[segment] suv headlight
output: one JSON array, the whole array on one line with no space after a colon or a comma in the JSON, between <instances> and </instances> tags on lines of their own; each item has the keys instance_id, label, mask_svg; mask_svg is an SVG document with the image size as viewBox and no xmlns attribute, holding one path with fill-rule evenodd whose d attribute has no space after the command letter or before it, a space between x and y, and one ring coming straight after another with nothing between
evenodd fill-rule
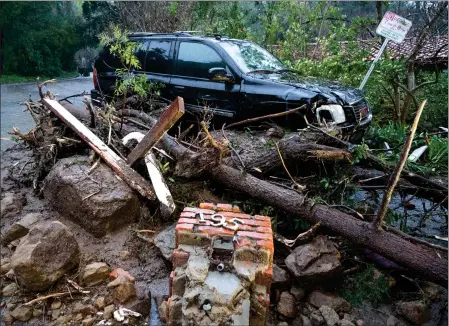
<instances>
[{"instance_id":1,"label":"suv headlight","mask_svg":"<svg viewBox=\"0 0 449 326\"><path fill-rule=\"evenodd\" d=\"M323 105L317 108L316 111L316 115L318 123L321 123L323 118L328 121L331 120L336 123L338 124L342 123L346 121L346 117L342 105L333 104L331 105Z\"/></svg>"}]
</instances>

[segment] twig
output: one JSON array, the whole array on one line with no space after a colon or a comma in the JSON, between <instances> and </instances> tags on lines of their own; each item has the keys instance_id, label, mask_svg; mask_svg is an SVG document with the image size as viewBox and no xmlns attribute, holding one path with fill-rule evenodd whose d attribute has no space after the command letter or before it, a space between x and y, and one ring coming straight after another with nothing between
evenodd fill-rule
<instances>
[{"instance_id":1,"label":"twig","mask_svg":"<svg viewBox=\"0 0 449 326\"><path fill-rule=\"evenodd\" d=\"M392 173L388 182L386 191L383 197L381 205L377 216L373 223L381 231L384 218L388 210L389 204L395 187L399 180L402 171L406 163L409 152L412 144L413 138L417 128L419 121L421 115L427 100L424 100L419 107L404 146L404 148L398 163Z\"/></svg>"},{"instance_id":2,"label":"twig","mask_svg":"<svg viewBox=\"0 0 449 326\"><path fill-rule=\"evenodd\" d=\"M285 164L279 148L277 143L275 143L276 147L277 150L282 164L286 172L290 178L292 182L296 185L299 190L303 190L307 187L298 184L293 178L287 168Z\"/></svg>"},{"instance_id":3,"label":"twig","mask_svg":"<svg viewBox=\"0 0 449 326\"><path fill-rule=\"evenodd\" d=\"M129 118L127 118L127 122L130 122L145 129L149 130L152 128L148 126L133 119ZM123 115L122 118L123 120Z\"/></svg>"},{"instance_id":4,"label":"twig","mask_svg":"<svg viewBox=\"0 0 449 326\"><path fill-rule=\"evenodd\" d=\"M267 115L254 118L248 119L233 123L227 126L227 128L238 126L240 125L249 123L266 119L274 118L288 115L299 111L307 107L307 103L297 108L282 112L274 114Z\"/></svg>"},{"instance_id":5,"label":"twig","mask_svg":"<svg viewBox=\"0 0 449 326\"><path fill-rule=\"evenodd\" d=\"M158 231L146 229L141 229L143 230L139 230L136 232L141 233L155 233Z\"/></svg>"},{"instance_id":6,"label":"twig","mask_svg":"<svg viewBox=\"0 0 449 326\"><path fill-rule=\"evenodd\" d=\"M360 265L357 265L357 266L347 269L342 272L343 275L346 275L355 271L358 271L360 269Z\"/></svg>"},{"instance_id":7,"label":"twig","mask_svg":"<svg viewBox=\"0 0 449 326\"><path fill-rule=\"evenodd\" d=\"M308 239L312 236L313 236L316 231L316 229L320 226L320 222L319 222L314 225L308 230L302 233L301 233L293 240L286 239L285 237L276 233L274 235L274 239L279 242L283 243L285 246L290 247L290 248L294 246L298 240L299 240L303 241Z\"/></svg>"},{"instance_id":8,"label":"twig","mask_svg":"<svg viewBox=\"0 0 449 326\"><path fill-rule=\"evenodd\" d=\"M176 140L179 142L183 140L188 133L194 126L194 124L191 124L187 129L182 132Z\"/></svg>"},{"instance_id":9,"label":"twig","mask_svg":"<svg viewBox=\"0 0 449 326\"><path fill-rule=\"evenodd\" d=\"M73 281L69 279L67 279L67 282L71 285L79 292L85 294L89 294L90 292L91 291L83 290L83 288L74 281Z\"/></svg>"},{"instance_id":10,"label":"twig","mask_svg":"<svg viewBox=\"0 0 449 326\"><path fill-rule=\"evenodd\" d=\"M55 293L48 295L40 297L39 297L28 302L22 305L28 306L40 301L42 301L51 298L59 297L64 296L70 294L70 292L63 292L59 293Z\"/></svg>"},{"instance_id":11,"label":"twig","mask_svg":"<svg viewBox=\"0 0 449 326\"><path fill-rule=\"evenodd\" d=\"M45 81L41 83L39 83L39 76L36 81L37 83L38 88L40 97L41 97L41 100L44 99L44 96L42 92L42 87L47 85L49 83L56 83L56 79L53 79Z\"/></svg>"},{"instance_id":12,"label":"twig","mask_svg":"<svg viewBox=\"0 0 449 326\"><path fill-rule=\"evenodd\" d=\"M210 145L217 149L221 151L222 149L216 142L212 136L211 135L207 127L205 122L203 121L202 120L200 124L202 128L206 135L206 139L208 140Z\"/></svg>"},{"instance_id":13,"label":"twig","mask_svg":"<svg viewBox=\"0 0 449 326\"><path fill-rule=\"evenodd\" d=\"M100 193L102 189L99 189L99 190L88 195L83 198L82 197L82 201L86 200L91 197L99 193L99 191Z\"/></svg>"},{"instance_id":14,"label":"twig","mask_svg":"<svg viewBox=\"0 0 449 326\"><path fill-rule=\"evenodd\" d=\"M242 159L238 153L231 144L231 143L228 138L227 139L224 129L225 125L224 123L221 130L222 130L223 137L227 140L228 144L228 145L231 149L237 156L241 164L243 169L245 169L245 165Z\"/></svg>"},{"instance_id":15,"label":"twig","mask_svg":"<svg viewBox=\"0 0 449 326\"><path fill-rule=\"evenodd\" d=\"M57 101L61 102L64 101L70 98L84 96L84 95L88 95L88 93L84 91L82 93L69 96L64 98L60 100Z\"/></svg>"},{"instance_id":16,"label":"twig","mask_svg":"<svg viewBox=\"0 0 449 326\"><path fill-rule=\"evenodd\" d=\"M23 166L19 172L18 176L19 175L21 175L21 173L22 173L24 169L32 159L32 158L33 157L29 158L25 164Z\"/></svg>"}]
</instances>

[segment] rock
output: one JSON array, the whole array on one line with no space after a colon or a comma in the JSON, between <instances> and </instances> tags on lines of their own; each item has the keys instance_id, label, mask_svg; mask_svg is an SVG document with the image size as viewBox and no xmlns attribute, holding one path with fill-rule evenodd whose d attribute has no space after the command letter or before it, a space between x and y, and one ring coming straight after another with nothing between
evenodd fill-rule
<instances>
[{"instance_id":1,"label":"rock","mask_svg":"<svg viewBox=\"0 0 449 326\"><path fill-rule=\"evenodd\" d=\"M61 277L79 264L80 254L79 246L72 232L63 224L57 221L44 224L40 224L31 229L27 236L23 238L11 259L11 265L15 275L23 286L32 291L41 291L47 289Z\"/></svg>"},{"instance_id":2,"label":"rock","mask_svg":"<svg viewBox=\"0 0 449 326\"><path fill-rule=\"evenodd\" d=\"M157 234L155 238L155 244L160 250L165 259L169 260L170 262L172 259L172 254L175 247L175 231L176 223L175 223Z\"/></svg>"},{"instance_id":3,"label":"rock","mask_svg":"<svg viewBox=\"0 0 449 326\"><path fill-rule=\"evenodd\" d=\"M55 310L56 309L60 309L62 305L62 302L60 301L54 301L51 305L51 309Z\"/></svg>"},{"instance_id":4,"label":"rock","mask_svg":"<svg viewBox=\"0 0 449 326\"><path fill-rule=\"evenodd\" d=\"M95 318L89 317L91 318L87 318L83 320L82 321L81 325L84 326L92 326L95 322Z\"/></svg>"},{"instance_id":5,"label":"rock","mask_svg":"<svg viewBox=\"0 0 449 326\"><path fill-rule=\"evenodd\" d=\"M316 237L309 243L297 247L293 251L285 260L288 269L297 277L300 282L321 282L333 276L341 271L340 254L335 247L334 243L325 236L320 235Z\"/></svg>"},{"instance_id":6,"label":"rock","mask_svg":"<svg viewBox=\"0 0 449 326\"><path fill-rule=\"evenodd\" d=\"M352 315L347 313L344 313L343 318L344 319L349 321L353 323L355 320L356 322L356 318Z\"/></svg>"},{"instance_id":7,"label":"rock","mask_svg":"<svg viewBox=\"0 0 449 326\"><path fill-rule=\"evenodd\" d=\"M2 258L0 262L0 275L5 275L11 268L10 259L8 258Z\"/></svg>"},{"instance_id":8,"label":"rock","mask_svg":"<svg viewBox=\"0 0 449 326\"><path fill-rule=\"evenodd\" d=\"M287 322L283 321L281 322L280 322L276 325L279 326L289 326L289 324Z\"/></svg>"},{"instance_id":9,"label":"rock","mask_svg":"<svg viewBox=\"0 0 449 326\"><path fill-rule=\"evenodd\" d=\"M23 206L22 200L21 200L19 196L13 193L5 193L4 198L1 200L0 205L0 217L3 218L13 217L21 213Z\"/></svg>"},{"instance_id":10,"label":"rock","mask_svg":"<svg viewBox=\"0 0 449 326\"><path fill-rule=\"evenodd\" d=\"M396 312L414 324L419 325L424 323L430 319L430 314L429 310L427 306L424 302L418 300L416 301L404 302L400 302L396 304Z\"/></svg>"},{"instance_id":11,"label":"rock","mask_svg":"<svg viewBox=\"0 0 449 326\"><path fill-rule=\"evenodd\" d=\"M77 321L79 321L83 319L83 315L80 313L79 313L73 318Z\"/></svg>"},{"instance_id":12,"label":"rock","mask_svg":"<svg viewBox=\"0 0 449 326\"><path fill-rule=\"evenodd\" d=\"M123 276L128 280L134 283L135 279L129 272L124 270L121 268L116 268L110 273L109 274L109 278L110 280L114 280L120 277L121 276Z\"/></svg>"},{"instance_id":13,"label":"rock","mask_svg":"<svg viewBox=\"0 0 449 326\"><path fill-rule=\"evenodd\" d=\"M120 302L120 303L124 303L130 299L136 296L136 290L133 282L128 281L116 287L114 291L114 298Z\"/></svg>"},{"instance_id":14,"label":"rock","mask_svg":"<svg viewBox=\"0 0 449 326\"><path fill-rule=\"evenodd\" d=\"M351 312L351 305L347 301L340 297L334 294L317 291L313 291L309 296L307 300L308 303L317 308L318 308L324 305L329 307L333 309L337 312Z\"/></svg>"},{"instance_id":15,"label":"rock","mask_svg":"<svg viewBox=\"0 0 449 326\"><path fill-rule=\"evenodd\" d=\"M5 311L7 312L4 312L2 316L2 320L5 322L6 326L11 326L13 324L14 320L14 318L9 311Z\"/></svg>"},{"instance_id":16,"label":"rock","mask_svg":"<svg viewBox=\"0 0 449 326\"><path fill-rule=\"evenodd\" d=\"M339 317L335 310L327 306L324 305L319 308L319 310L327 326L333 326L337 325L339 321Z\"/></svg>"},{"instance_id":17,"label":"rock","mask_svg":"<svg viewBox=\"0 0 449 326\"><path fill-rule=\"evenodd\" d=\"M37 309L33 309L33 317L38 317L42 315L42 310Z\"/></svg>"},{"instance_id":18,"label":"rock","mask_svg":"<svg viewBox=\"0 0 449 326\"><path fill-rule=\"evenodd\" d=\"M392 315L390 315L387 320L387 326L396 326L398 324L398 320Z\"/></svg>"},{"instance_id":19,"label":"rock","mask_svg":"<svg viewBox=\"0 0 449 326\"><path fill-rule=\"evenodd\" d=\"M364 326L364 321L359 319L359 320L356 321L356 326Z\"/></svg>"},{"instance_id":20,"label":"rock","mask_svg":"<svg viewBox=\"0 0 449 326\"><path fill-rule=\"evenodd\" d=\"M144 316L145 316L149 315L151 308L151 300L146 298L139 298L135 297L130 299L124 304L124 307L131 310L139 313Z\"/></svg>"},{"instance_id":21,"label":"rock","mask_svg":"<svg viewBox=\"0 0 449 326\"><path fill-rule=\"evenodd\" d=\"M114 310L115 312L115 307L112 303L111 305L109 305L104 308L103 317L105 320L109 320L112 319L113 315Z\"/></svg>"},{"instance_id":22,"label":"rock","mask_svg":"<svg viewBox=\"0 0 449 326\"><path fill-rule=\"evenodd\" d=\"M84 272L82 278L82 282L84 285L89 287L97 285L101 283L107 279L110 270L107 264L103 262L95 262L88 265L84 268Z\"/></svg>"},{"instance_id":23,"label":"rock","mask_svg":"<svg viewBox=\"0 0 449 326\"><path fill-rule=\"evenodd\" d=\"M305 290L303 288L295 286L293 286L290 291L291 294L295 297L296 301L300 301L304 298L305 294Z\"/></svg>"},{"instance_id":24,"label":"rock","mask_svg":"<svg viewBox=\"0 0 449 326\"><path fill-rule=\"evenodd\" d=\"M303 326L303 322L301 316L296 316L296 317L291 324L291 326Z\"/></svg>"},{"instance_id":25,"label":"rock","mask_svg":"<svg viewBox=\"0 0 449 326\"><path fill-rule=\"evenodd\" d=\"M160 319L166 323L167 321L168 312L167 301L163 301L160 305L159 304L158 311Z\"/></svg>"},{"instance_id":26,"label":"rock","mask_svg":"<svg viewBox=\"0 0 449 326\"><path fill-rule=\"evenodd\" d=\"M429 299L433 301L433 300L437 300L445 290L443 287L434 283L428 282L421 282L420 285L421 290L423 291L425 296Z\"/></svg>"},{"instance_id":27,"label":"rock","mask_svg":"<svg viewBox=\"0 0 449 326\"><path fill-rule=\"evenodd\" d=\"M354 323L353 323L350 321L345 319L341 319L343 320L340 320L338 325L341 326L355 326Z\"/></svg>"},{"instance_id":28,"label":"rock","mask_svg":"<svg viewBox=\"0 0 449 326\"><path fill-rule=\"evenodd\" d=\"M100 237L125 225L134 222L140 216L140 203L136 193L123 181L118 179L116 175L107 165L100 163L90 174L90 178L86 177L90 167L88 156L74 156L59 160L45 179L44 196L60 214L72 219L86 230L96 236ZM101 192L83 200L86 196L99 190L99 185L93 182L92 179L101 182Z\"/></svg>"},{"instance_id":29,"label":"rock","mask_svg":"<svg viewBox=\"0 0 449 326\"><path fill-rule=\"evenodd\" d=\"M15 319L22 322L26 322L32 318L33 316L33 309L31 306L27 306L21 305L16 308L11 312L11 316Z\"/></svg>"},{"instance_id":30,"label":"rock","mask_svg":"<svg viewBox=\"0 0 449 326\"><path fill-rule=\"evenodd\" d=\"M310 321L312 325L313 326L323 326L325 323L324 319L321 314L319 310L312 312L310 316L309 317Z\"/></svg>"},{"instance_id":31,"label":"rock","mask_svg":"<svg viewBox=\"0 0 449 326\"><path fill-rule=\"evenodd\" d=\"M14 295L18 290L19 292L19 287L15 284L17 283L12 283L10 284L9 284L2 289L2 293L1 291L3 297L10 297Z\"/></svg>"},{"instance_id":32,"label":"rock","mask_svg":"<svg viewBox=\"0 0 449 326\"><path fill-rule=\"evenodd\" d=\"M42 215L39 213L29 213L24 216L18 221L12 224L10 228L6 231L5 235L2 240L3 243L7 244L24 236L28 233L31 227L35 225L38 221L42 220Z\"/></svg>"},{"instance_id":33,"label":"rock","mask_svg":"<svg viewBox=\"0 0 449 326\"><path fill-rule=\"evenodd\" d=\"M284 316L289 318L293 318L295 317L297 312L295 299L290 293L285 291L286 292L282 292L280 299L277 305L277 311Z\"/></svg>"},{"instance_id":34,"label":"rock","mask_svg":"<svg viewBox=\"0 0 449 326\"><path fill-rule=\"evenodd\" d=\"M120 251L119 254L119 258L122 260L126 260L130 258L131 254L129 251Z\"/></svg>"},{"instance_id":35,"label":"rock","mask_svg":"<svg viewBox=\"0 0 449 326\"><path fill-rule=\"evenodd\" d=\"M300 316L302 324L302 326L312 326L311 319L310 321L309 317L306 316L301 314Z\"/></svg>"},{"instance_id":36,"label":"rock","mask_svg":"<svg viewBox=\"0 0 449 326\"><path fill-rule=\"evenodd\" d=\"M77 301L72 309L72 313L75 314L81 313L83 316L92 315L96 314L97 311L96 308L91 305L85 305L78 301L78 303Z\"/></svg>"},{"instance_id":37,"label":"rock","mask_svg":"<svg viewBox=\"0 0 449 326\"><path fill-rule=\"evenodd\" d=\"M52 311L52 319L54 320L59 318L57 317L59 317L61 313L60 309L56 309Z\"/></svg>"},{"instance_id":38,"label":"rock","mask_svg":"<svg viewBox=\"0 0 449 326\"><path fill-rule=\"evenodd\" d=\"M275 264L273 264L273 274L272 287L277 288L287 288L290 282L290 277L287 271L279 267Z\"/></svg>"},{"instance_id":39,"label":"rock","mask_svg":"<svg viewBox=\"0 0 449 326\"><path fill-rule=\"evenodd\" d=\"M105 302L105 298L104 297L100 297L96 299L95 303L95 307L99 310L104 310L102 309L106 306Z\"/></svg>"}]
</instances>

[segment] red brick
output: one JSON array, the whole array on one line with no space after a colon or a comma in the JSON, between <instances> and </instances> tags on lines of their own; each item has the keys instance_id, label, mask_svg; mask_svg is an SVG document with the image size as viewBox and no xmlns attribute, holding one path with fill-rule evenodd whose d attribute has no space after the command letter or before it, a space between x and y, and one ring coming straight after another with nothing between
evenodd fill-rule
<instances>
[{"instance_id":1,"label":"red brick","mask_svg":"<svg viewBox=\"0 0 449 326\"><path fill-rule=\"evenodd\" d=\"M196 213L194 212L187 212L183 211L182 213L181 211L180 218L194 218L196 217Z\"/></svg>"},{"instance_id":2,"label":"red brick","mask_svg":"<svg viewBox=\"0 0 449 326\"><path fill-rule=\"evenodd\" d=\"M233 210L233 206L230 204L219 204L221 203L217 204L217 208L215 208L219 211L221 211L232 212Z\"/></svg>"},{"instance_id":3,"label":"red brick","mask_svg":"<svg viewBox=\"0 0 449 326\"><path fill-rule=\"evenodd\" d=\"M257 243L257 246L264 248L268 250L272 253L274 253L274 246L273 241L265 240L257 240L256 245Z\"/></svg>"},{"instance_id":4,"label":"red brick","mask_svg":"<svg viewBox=\"0 0 449 326\"><path fill-rule=\"evenodd\" d=\"M259 271L255 276L255 280L256 284L258 284L262 285L266 287L268 292L270 291L271 285L273 278L273 271L271 266L264 271Z\"/></svg>"},{"instance_id":5,"label":"red brick","mask_svg":"<svg viewBox=\"0 0 449 326\"><path fill-rule=\"evenodd\" d=\"M205 221L201 223L199 219L181 218L178 221L178 225L182 224L186 224L203 225L209 225L210 223L210 221Z\"/></svg>"},{"instance_id":6,"label":"red brick","mask_svg":"<svg viewBox=\"0 0 449 326\"><path fill-rule=\"evenodd\" d=\"M256 232L265 233L267 233L272 234L272 230L271 227L257 227L256 230Z\"/></svg>"},{"instance_id":7,"label":"red brick","mask_svg":"<svg viewBox=\"0 0 449 326\"><path fill-rule=\"evenodd\" d=\"M230 236L234 235L234 231L228 230L221 227L207 226L199 226L198 228L198 232L202 233L206 233L211 236L220 235L226 235Z\"/></svg>"},{"instance_id":8,"label":"red brick","mask_svg":"<svg viewBox=\"0 0 449 326\"><path fill-rule=\"evenodd\" d=\"M235 250L242 247L247 246L252 247L256 244L255 243L253 240L245 238L246 239L242 239L237 242L234 242L234 248Z\"/></svg>"},{"instance_id":9,"label":"red brick","mask_svg":"<svg viewBox=\"0 0 449 326\"><path fill-rule=\"evenodd\" d=\"M117 268L110 272L109 274L109 278L111 281L114 280L120 276L123 276L127 278L132 282L136 281L135 280L135 278L127 271L121 268Z\"/></svg>"},{"instance_id":10,"label":"red brick","mask_svg":"<svg viewBox=\"0 0 449 326\"><path fill-rule=\"evenodd\" d=\"M270 221L271 221L270 217L266 216L256 215L254 217L255 220Z\"/></svg>"},{"instance_id":11,"label":"red brick","mask_svg":"<svg viewBox=\"0 0 449 326\"><path fill-rule=\"evenodd\" d=\"M252 226L258 226L267 227L271 228L271 222L269 221L263 221L250 219L246 219L245 221L244 219L244 224Z\"/></svg>"},{"instance_id":12,"label":"red brick","mask_svg":"<svg viewBox=\"0 0 449 326\"><path fill-rule=\"evenodd\" d=\"M238 225L238 230L241 231L255 231L255 228L249 225L237 223ZM229 224L231 224L230 222Z\"/></svg>"},{"instance_id":13,"label":"red brick","mask_svg":"<svg viewBox=\"0 0 449 326\"><path fill-rule=\"evenodd\" d=\"M177 234L178 231L188 231L192 232L193 230L193 226L195 225L191 224L187 224L181 223L179 225L178 223L175 230Z\"/></svg>"},{"instance_id":14,"label":"red brick","mask_svg":"<svg viewBox=\"0 0 449 326\"><path fill-rule=\"evenodd\" d=\"M182 266L184 266L187 262L189 258L190 254L187 252L182 251L175 249L173 252L172 259L172 263L174 268Z\"/></svg>"},{"instance_id":15,"label":"red brick","mask_svg":"<svg viewBox=\"0 0 449 326\"><path fill-rule=\"evenodd\" d=\"M246 219L250 219L251 217L250 215L241 213L225 212L221 212L220 214L228 218L233 218Z\"/></svg>"},{"instance_id":16,"label":"red brick","mask_svg":"<svg viewBox=\"0 0 449 326\"><path fill-rule=\"evenodd\" d=\"M241 211L239 207L239 206L234 205L232 209L232 212L236 213L240 213Z\"/></svg>"},{"instance_id":17,"label":"red brick","mask_svg":"<svg viewBox=\"0 0 449 326\"><path fill-rule=\"evenodd\" d=\"M215 210L202 209L198 208L190 207L185 207L183 211L184 212L189 212L198 213L202 212L204 214L215 214Z\"/></svg>"},{"instance_id":18,"label":"red brick","mask_svg":"<svg viewBox=\"0 0 449 326\"><path fill-rule=\"evenodd\" d=\"M215 210L216 208L215 204L213 203L200 203L199 206L201 209Z\"/></svg>"},{"instance_id":19,"label":"red brick","mask_svg":"<svg viewBox=\"0 0 449 326\"><path fill-rule=\"evenodd\" d=\"M238 231L237 234L239 238L244 238L246 237L258 240L271 240L272 242L272 235L270 234L254 232L240 231Z\"/></svg>"}]
</instances>

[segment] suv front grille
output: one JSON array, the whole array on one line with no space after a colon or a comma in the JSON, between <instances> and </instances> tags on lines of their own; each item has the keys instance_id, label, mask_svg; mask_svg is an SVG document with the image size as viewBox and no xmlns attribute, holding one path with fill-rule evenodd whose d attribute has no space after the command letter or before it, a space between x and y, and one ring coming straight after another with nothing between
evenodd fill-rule
<instances>
[{"instance_id":1,"label":"suv front grille","mask_svg":"<svg viewBox=\"0 0 449 326\"><path fill-rule=\"evenodd\" d=\"M361 101L356 102L351 105L352 109L355 119L356 122L358 123L369 115L369 111L367 102L364 100L359 100Z\"/></svg>"}]
</instances>

